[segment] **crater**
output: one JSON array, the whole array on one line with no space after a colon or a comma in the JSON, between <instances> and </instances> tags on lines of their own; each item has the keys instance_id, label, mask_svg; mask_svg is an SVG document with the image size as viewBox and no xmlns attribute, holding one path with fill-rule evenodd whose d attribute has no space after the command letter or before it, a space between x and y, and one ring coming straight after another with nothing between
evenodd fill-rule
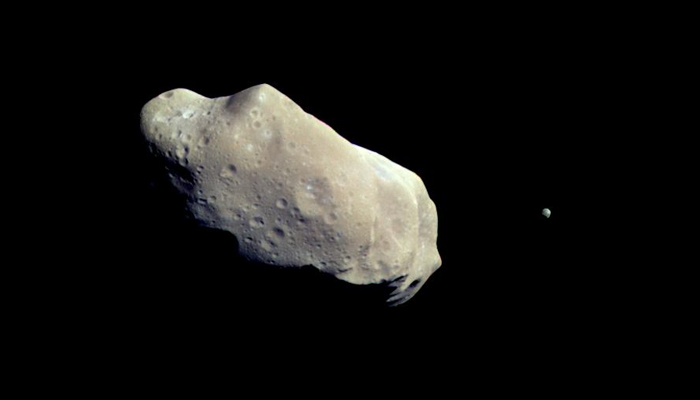
<instances>
[{"instance_id":1,"label":"crater","mask_svg":"<svg viewBox=\"0 0 700 400\"><path fill-rule=\"evenodd\" d=\"M237 172L237 167L233 164L229 164L222 168L222 169L220 173L220 176L224 178L230 178L234 176Z\"/></svg>"},{"instance_id":2,"label":"crater","mask_svg":"<svg viewBox=\"0 0 700 400\"><path fill-rule=\"evenodd\" d=\"M262 240L261 242L261 246L264 250L268 251L272 251L276 246L276 243L272 241L268 240Z\"/></svg>"},{"instance_id":3,"label":"crater","mask_svg":"<svg viewBox=\"0 0 700 400\"><path fill-rule=\"evenodd\" d=\"M271 236L281 239L285 237L285 232L283 229L279 228L275 228L270 232Z\"/></svg>"},{"instance_id":4,"label":"crater","mask_svg":"<svg viewBox=\"0 0 700 400\"><path fill-rule=\"evenodd\" d=\"M254 228L259 228L264 227L265 223L263 218L259 216L256 216L249 221L249 225Z\"/></svg>"},{"instance_id":5,"label":"crater","mask_svg":"<svg viewBox=\"0 0 700 400\"><path fill-rule=\"evenodd\" d=\"M328 213L333 206L333 195L329 184L325 178L314 178L301 179L301 181L295 192L295 201L303 215L314 216L318 216Z\"/></svg>"}]
</instances>

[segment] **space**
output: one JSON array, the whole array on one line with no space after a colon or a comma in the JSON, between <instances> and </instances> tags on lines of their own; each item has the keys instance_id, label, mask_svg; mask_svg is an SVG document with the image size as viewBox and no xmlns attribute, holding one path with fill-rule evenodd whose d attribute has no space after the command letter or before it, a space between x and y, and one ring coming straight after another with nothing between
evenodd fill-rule
<instances>
[{"instance_id":1,"label":"space","mask_svg":"<svg viewBox=\"0 0 700 400\"><path fill-rule=\"evenodd\" d=\"M275 54L252 64L219 61L202 65L192 62L166 68L155 65L141 67L121 89L124 115L113 128L121 162L118 178L117 241L119 266L109 273L110 291L118 291L113 305L156 327L192 318L200 323L233 327L244 318L264 315L305 320L314 324L346 314L363 321L400 325L412 321L418 331L439 332L447 326L489 326L502 332L508 327L562 327L573 320L585 301L585 256L580 247L584 214L576 210L587 194L576 190L586 178L583 159L591 133L591 85L574 69L561 68L555 71L545 67L552 61L538 54L523 54L516 70L504 58L433 58L416 64L417 50L386 54L378 49L357 58L343 53L301 61ZM237 256L237 241L232 235L199 228L179 219L177 207L164 194L152 189L152 181L159 178L157 168L149 159L139 133L139 109L152 98L173 88L186 88L210 97L227 96L260 83L271 84L348 140L379 153L417 173L422 178L438 212L438 247L443 263L414 298L400 307L388 308L382 303L387 291L379 287L355 288L311 270L287 271L249 263ZM552 210L550 219L541 215L544 208Z\"/></svg>"},{"instance_id":2,"label":"space","mask_svg":"<svg viewBox=\"0 0 700 400\"><path fill-rule=\"evenodd\" d=\"M74 246L82 255L72 268L53 271L43 279L61 283L61 300L49 305L60 326L81 326L97 347L107 343L115 354L154 354L162 361L202 352L231 360L242 358L266 365L320 354L365 365L411 365L423 356L422 366L436 365L444 358L469 361L471 369L486 371L502 362L521 370L536 366L563 379L556 366L598 350L602 335L599 329L620 316L610 305L606 266L598 257L600 244L591 210L599 205L601 189L593 178L601 152L597 146L614 128L607 124L614 101L609 85L610 68L601 66L599 57L582 57L584 44L571 37L505 35L464 41L452 25L429 33L411 29L399 40L390 34L326 40L318 34L306 37L305 45L254 47L248 39L209 43L198 35L184 35L176 41L120 42L90 59L86 109L91 130L81 149L87 157L72 179L90 187L90 201L80 205L87 222L71 227L88 237ZM210 98L231 95L264 82L274 87L351 142L378 153L420 175L438 211L438 248L443 264L411 300L397 307L386 307L387 288L381 285L353 286L310 268L288 270L248 262L238 255L238 239L226 232L203 229L182 218L178 205L157 183L163 173L150 157L140 130L140 110L149 100L171 89L186 88Z\"/></svg>"},{"instance_id":3,"label":"space","mask_svg":"<svg viewBox=\"0 0 700 400\"><path fill-rule=\"evenodd\" d=\"M6 216L22 228L7 231L3 286L6 340L9 381L24 391L111 393L161 396L172 391L179 397L279 397L347 397L576 397L624 396L657 384L665 398L683 377L692 383L692 321L696 280L682 276L694 266L678 249L694 249L691 210L671 189L694 190L695 148L679 139L693 136L681 117L693 116L692 77L679 72L692 66L692 23L678 23L679 10L661 17L657 6L614 6L526 4L318 3L229 2L225 5L202 3L71 5L43 5L25 13L8 12L5 84L20 87L20 97L7 93L6 121L20 126L6 129ZM183 217L181 202L168 187L162 167L151 155L141 129L140 112L148 101L179 87L213 98L229 96L262 83L269 84L352 143L380 154L419 175L437 209L437 247L442 263L408 302L392 308L385 303L390 290L385 284L355 286L309 267L288 269L246 261L239 253L240 239L228 232L206 229ZM673 219L680 229L655 222ZM670 385L661 380L662 372L673 376ZM664 235L675 247L662 248Z\"/></svg>"}]
</instances>

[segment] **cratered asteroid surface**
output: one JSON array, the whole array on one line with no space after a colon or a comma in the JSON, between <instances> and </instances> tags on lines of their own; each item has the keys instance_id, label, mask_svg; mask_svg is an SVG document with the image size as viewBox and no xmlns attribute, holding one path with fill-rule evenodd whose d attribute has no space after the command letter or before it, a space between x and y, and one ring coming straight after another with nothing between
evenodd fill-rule
<instances>
[{"instance_id":1,"label":"cratered asteroid surface","mask_svg":"<svg viewBox=\"0 0 700 400\"><path fill-rule=\"evenodd\" d=\"M422 181L417 175L377 153L352 144L270 85L262 84L230 96L210 99L186 89L177 89L166 92L149 101L141 111L141 128L152 152L167 170L170 182L186 199L187 210L203 226L232 232L238 240L240 254L249 260L286 267L313 266L344 281L358 285L385 283L394 289L387 301L393 305L403 303L412 297L441 264L437 246L437 211Z\"/></svg>"}]
</instances>

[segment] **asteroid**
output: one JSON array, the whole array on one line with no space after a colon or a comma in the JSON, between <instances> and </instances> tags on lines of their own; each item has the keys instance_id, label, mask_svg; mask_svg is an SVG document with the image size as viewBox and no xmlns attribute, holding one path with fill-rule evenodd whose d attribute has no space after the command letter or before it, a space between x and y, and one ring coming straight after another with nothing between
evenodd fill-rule
<instances>
[{"instance_id":1,"label":"asteroid","mask_svg":"<svg viewBox=\"0 0 700 400\"><path fill-rule=\"evenodd\" d=\"M398 305L412 298L442 263L437 247L437 212L422 180L418 175L377 153L353 144L270 85L262 83L231 96L210 99L187 89L173 89L153 98L141 110L141 129L151 153L168 173L169 183L184 197L186 211L202 226L231 232L239 242L239 254L250 261L292 268L312 266L341 280L357 285L386 284L393 290L387 300L390 305Z\"/></svg>"}]
</instances>

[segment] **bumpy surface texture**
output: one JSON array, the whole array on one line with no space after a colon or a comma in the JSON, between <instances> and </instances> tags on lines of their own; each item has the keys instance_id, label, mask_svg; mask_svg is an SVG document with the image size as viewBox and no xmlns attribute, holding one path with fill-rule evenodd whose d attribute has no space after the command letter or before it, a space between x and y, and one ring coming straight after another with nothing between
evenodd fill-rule
<instances>
[{"instance_id":1,"label":"bumpy surface texture","mask_svg":"<svg viewBox=\"0 0 700 400\"><path fill-rule=\"evenodd\" d=\"M395 289L388 301L392 305L403 303L412 297L442 263L436 246L437 232L437 212L421 179L414 173L376 153L352 144L271 86L262 84L228 97L209 99L187 89L177 89L164 93L148 102L142 109L141 128L155 156L162 160L169 172L170 182L186 197L189 210L202 225L234 233L239 243L239 253L250 260L288 267L311 265L342 280L355 284L388 283Z\"/></svg>"}]
</instances>

